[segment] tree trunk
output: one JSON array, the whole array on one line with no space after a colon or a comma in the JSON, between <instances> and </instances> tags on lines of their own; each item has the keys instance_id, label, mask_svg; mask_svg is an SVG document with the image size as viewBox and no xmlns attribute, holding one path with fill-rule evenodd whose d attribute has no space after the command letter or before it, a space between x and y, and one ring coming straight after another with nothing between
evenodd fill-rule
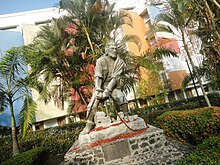
<instances>
[{"instance_id":1,"label":"tree trunk","mask_svg":"<svg viewBox=\"0 0 220 165\"><path fill-rule=\"evenodd\" d=\"M205 3L205 7L207 8L207 12L209 20L206 20L210 22L211 27L213 31L216 35L218 38L219 39L220 39L220 35L216 27L215 20L214 21L215 17L214 19L214 14L211 10L206 0Z\"/></svg>"},{"instance_id":2,"label":"tree trunk","mask_svg":"<svg viewBox=\"0 0 220 165\"><path fill-rule=\"evenodd\" d=\"M186 52L186 53L191 65L192 65L192 67L196 74L196 77L200 86L204 97L208 106L209 106L210 108L211 104L208 97L202 84L202 82L199 76L196 68L192 60L191 55L189 51L189 49L187 43L185 39L185 34L183 29L181 29L182 37L184 48Z\"/></svg>"},{"instance_id":3,"label":"tree trunk","mask_svg":"<svg viewBox=\"0 0 220 165\"><path fill-rule=\"evenodd\" d=\"M15 115L14 117L13 103L11 97L9 101L10 102L10 106L11 120L12 137L13 151L13 156L14 156L20 153L18 143L16 128Z\"/></svg>"}]
</instances>

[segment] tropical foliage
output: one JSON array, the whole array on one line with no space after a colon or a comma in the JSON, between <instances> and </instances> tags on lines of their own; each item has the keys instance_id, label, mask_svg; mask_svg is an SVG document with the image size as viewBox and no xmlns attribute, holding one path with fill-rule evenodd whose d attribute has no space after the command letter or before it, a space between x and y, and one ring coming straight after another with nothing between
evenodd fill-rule
<instances>
[{"instance_id":1,"label":"tropical foliage","mask_svg":"<svg viewBox=\"0 0 220 165\"><path fill-rule=\"evenodd\" d=\"M199 165L211 164L218 164L220 163L220 159L219 155L220 151L220 138L215 136L205 140L204 139L203 143L197 146L196 150L193 151L187 158L183 160L178 162L177 165L196 165L201 164Z\"/></svg>"},{"instance_id":2,"label":"tropical foliage","mask_svg":"<svg viewBox=\"0 0 220 165\"><path fill-rule=\"evenodd\" d=\"M203 140L209 138L214 135L218 136L220 132L219 131L220 121L219 123L220 109L219 107L204 107L206 108L201 108L197 109L182 111L177 111L167 112L158 117L158 122L161 123L161 127L165 132L166 135L173 138L178 140L181 141L190 143L194 145L200 144Z\"/></svg>"},{"instance_id":3,"label":"tropical foliage","mask_svg":"<svg viewBox=\"0 0 220 165\"><path fill-rule=\"evenodd\" d=\"M37 151L31 150L37 148L42 147L46 148L47 152L47 156L51 157L55 155L62 154L66 153L73 144L77 139L79 135L79 134L85 125L85 123L79 122L76 123L70 123L66 125L63 126L53 127L46 129L41 130L33 131L29 133L23 138L20 136L18 136L18 140L20 145L20 148L22 153L17 155L26 155L24 156L20 156L10 159L12 156L12 144L11 140L6 137L2 138L1 137L0 146L0 162L2 165L2 162L6 161L5 164L12 162L12 165L15 160L16 160L21 164L22 162L31 161L31 159L35 159L35 158L39 159L38 156L42 155ZM39 163L36 159L34 162L38 163L39 165ZM35 149L38 150L40 149ZM28 152L25 151L30 151ZM42 159L41 162L42 164Z\"/></svg>"},{"instance_id":4,"label":"tropical foliage","mask_svg":"<svg viewBox=\"0 0 220 165\"><path fill-rule=\"evenodd\" d=\"M27 151L17 155L10 159L6 161L1 163L3 165L19 165L23 164L28 165L36 165L40 164L46 160L48 159L48 153L47 148L43 147L35 147L34 149L30 150Z\"/></svg>"},{"instance_id":5,"label":"tropical foliage","mask_svg":"<svg viewBox=\"0 0 220 165\"><path fill-rule=\"evenodd\" d=\"M72 101L70 110L73 108L77 110L85 110L85 106L88 102L92 92L94 69L94 64L97 58L101 56L104 52L105 43L111 38L115 41L119 55L122 57L127 64L131 62L131 59L128 52L125 47L125 42L130 41L138 43L138 39L131 35L123 37L120 41L117 37L117 30L124 23L131 25L132 21L127 13L123 11L119 12L113 11L114 5L109 5L107 1L91 0L84 1L70 0L61 0L59 5L61 10L65 10L69 14L58 19L53 19L52 22L42 27L32 44L25 47L23 54L31 69L29 82L33 88L37 89L42 99L48 101L53 97L58 104L62 109L64 100L68 100L70 95Z\"/></svg>"},{"instance_id":6,"label":"tropical foliage","mask_svg":"<svg viewBox=\"0 0 220 165\"><path fill-rule=\"evenodd\" d=\"M139 76L140 81L139 82L137 88L136 86L137 92L137 94L140 98L150 100L151 104L153 105L161 103L164 97L168 91L167 87L164 82L161 81L161 77L160 75L164 68L162 61L163 57L169 57L171 56L176 57L176 53L173 51L167 48L163 47L160 47L156 49L150 49L140 56L134 56L134 60L136 64L136 68L140 71L138 72L141 73L145 70L142 68L147 69L145 74L146 78Z\"/></svg>"},{"instance_id":7,"label":"tropical foliage","mask_svg":"<svg viewBox=\"0 0 220 165\"><path fill-rule=\"evenodd\" d=\"M196 78L201 88L203 94L206 100L208 106L211 106L210 102L206 94L203 86L201 80L201 76L200 76L197 68L194 63L192 59L192 57L194 54L194 49L193 51L194 46L192 42L191 43L191 38L196 34L192 32L197 28L194 26L196 22L196 17L197 11L193 8L191 3L188 2L190 1L176 0L169 0L166 7L164 11L157 16L157 20L153 26L152 27L153 30L148 34L151 35L156 32L163 31L164 31L172 33L177 36L177 38L181 40L182 41L184 50L186 54L186 57L189 61L195 74L195 78Z\"/></svg>"},{"instance_id":8,"label":"tropical foliage","mask_svg":"<svg viewBox=\"0 0 220 165\"><path fill-rule=\"evenodd\" d=\"M220 40L220 9L220 5L219 1L213 0L202 1L196 0L192 0L190 1L191 9L195 11L196 11L195 19L198 21L199 25L198 29L195 33L201 38L202 42L202 50L201 52L204 56L204 60L203 64L202 69L203 70L202 75L207 74L209 74L211 82L212 87L216 89L220 89L220 81L219 77L220 71Z\"/></svg>"},{"instance_id":9,"label":"tropical foliage","mask_svg":"<svg viewBox=\"0 0 220 165\"><path fill-rule=\"evenodd\" d=\"M33 106L31 107L27 105L29 104L33 104L33 102L29 95L30 95L30 91L27 88L26 80L24 79L25 77L25 65L23 60L21 56L20 55L20 48L11 48L13 49L7 51L5 55L1 58L0 63L0 77L1 81L0 86L1 86L0 91L0 103L1 111L7 110L5 109L9 107L11 116L12 137L13 145L13 155L19 154L19 150L17 138L16 125L15 117L14 106L20 98L24 100L24 106L22 112L21 125L22 133L25 134L27 129L33 122L33 120L28 119L33 118L35 107Z\"/></svg>"}]
</instances>

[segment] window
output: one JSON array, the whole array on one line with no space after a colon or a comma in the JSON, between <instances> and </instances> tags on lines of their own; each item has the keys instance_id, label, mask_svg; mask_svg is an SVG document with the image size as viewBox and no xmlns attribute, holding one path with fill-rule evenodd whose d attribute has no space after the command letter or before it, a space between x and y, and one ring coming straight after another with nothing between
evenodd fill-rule
<instances>
[{"instance_id":1,"label":"window","mask_svg":"<svg viewBox=\"0 0 220 165\"><path fill-rule=\"evenodd\" d=\"M186 89L185 93L186 93L187 98L189 98L193 97L192 90L190 89Z\"/></svg>"},{"instance_id":2,"label":"window","mask_svg":"<svg viewBox=\"0 0 220 165\"><path fill-rule=\"evenodd\" d=\"M36 123L35 128L37 130L45 129L44 128L43 122L38 122L40 123Z\"/></svg>"},{"instance_id":3,"label":"window","mask_svg":"<svg viewBox=\"0 0 220 165\"><path fill-rule=\"evenodd\" d=\"M147 104L146 100L142 99L139 99L139 104L140 102L141 107L146 107L147 105ZM133 101L134 105L134 108L136 108L136 105L135 107L136 103L134 102Z\"/></svg>"},{"instance_id":4,"label":"window","mask_svg":"<svg viewBox=\"0 0 220 165\"><path fill-rule=\"evenodd\" d=\"M172 91L168 94L168 98L170 102L177 100L175 98L175 96L174 91Z\"/></svg>"},{"instance_id":5,"label":"window","mask_svg":"<svg viewBox=\"0 0 220 165\"><path fill-rule=\"evenodd\" d=\"M17 28L16 24L15 26L4 27L0 28L0 30L10 31L13 30L17 29Z\"/></svg>"},{"instance_id":6,"label":"window","mask_svg":"<svg viewBox=\"0 0 220 165\"><path fill-rule=\"evenodd\" d=\"M176 92L175 90L178 100L183 100L184 98L183 92L181 90L177 90Z\"/></svg>"},{"instance_id":7,"label":"window","mask_svg":"<svg viewBox=\"0 0 220 165\"><path fill-rule=\"evenodd\" d=\"M148 13L146 9L141 15L141 16L144 20L145 23L151 20L150 19L150 18Z\"/></svg>"},{"instance_id":8,"label":"window","mask_svg":"<svg viewBox=\"0 0 220 165\"><path fill-rule=\"evenodd\" d=\"M62 126L66 124L66 122L65 117L59 117L61 118L57 118L57 120L58 126Z\"/></svg>"},{"instance_id":9,"label":"window","mask_svg":"<svg viewBox=\"0 0 220 165\"><path fill-rule=\"evenodd\" d=\"M51 20L45 20L47 21L43 21L35 22L35 25L44 25L51 22Z\"/></svg>"}]
</instances>

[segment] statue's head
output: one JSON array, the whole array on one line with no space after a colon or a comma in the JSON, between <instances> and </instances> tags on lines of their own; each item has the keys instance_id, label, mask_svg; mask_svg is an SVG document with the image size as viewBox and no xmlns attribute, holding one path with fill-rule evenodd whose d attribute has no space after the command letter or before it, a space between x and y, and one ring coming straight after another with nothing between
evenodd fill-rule
<instances>
[{"instance_id":1,"label":"statue's head","mask_svg":"<svg viewBox=\"0 0 220 165\"><path fill-rule=\"evenodd\" d=\"M112 58L115 59L117 58L116 47L115 42L112 40L110 40L106 43L105 48L105 54L106 54Z\"/></svg>"}]
</instances>

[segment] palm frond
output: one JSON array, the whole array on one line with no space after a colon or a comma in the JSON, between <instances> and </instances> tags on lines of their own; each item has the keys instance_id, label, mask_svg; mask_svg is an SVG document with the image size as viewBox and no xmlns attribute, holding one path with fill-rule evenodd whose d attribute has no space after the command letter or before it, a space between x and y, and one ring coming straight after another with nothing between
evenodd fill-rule
<instances>
[{"instance_id":1,"label":"palm frond","mask_svg":"<svg viewBox=\"0 0 220 165\"><path fill-rule=\"evenodd\" d=\"M158 59L162 59L164 57L172 57L170 56L175 57L179 57L177 55L172 49L163 47L159 47L153 51L153 56Z\"/></svg>"},{"instance_id":2,"label":"palm frond","mask_svg":"<svg viewBox=\"0 0 220 165\"><path fill-rule=\"evenodd\" d=\"M15 80L20 77L20 74L25 71L24 66L24 62L20 55L20 51L19 48L11 48L13 49L8 50L5 55L1 58L0 65L0 74L3 75L7 76L9 81L11 80Z\"/></svg>"},{"instance_id":3,"label":"palm frond","mask_svg":"<svg viewBox=\"0 0 220 165\"><path fill-rule=\"evenodd\" d=\"M186 89L187 86L192 79L190 75L186 75L183 80L181 84L182 88L182 89Z\"/></svg>"},{"instance_id":4,"label":"palm frond","mask_svg":"<svg viewBox=\"0 0 220 165\"><path fill-rule=\"evenodd\" d=\"M0 83L0 113L2 113L5 109L6 111L7 105L7 98L4 88L3 84Z\"/></svg>"},{"instance_id":5,"label":"palm frond","mask_svg":"<svg viewBox=\"0 0 220 165\"><path fill-rule=\"evenodd\" d=\"M194 81L192 80L196 81L198 77L197 76L198 74L199 78L206 76L204 77L209 77L210 73L208 69L204 67L200 66L202 67L195 67L194 70L192 70L188 76L187 74L183 80L182 84L182 88L185 89L188 83L190 83L190 81Z\"/></svg>"},{"instance_id":6,"label":"palm frond","mask_svg":"<svg viewBox=\"0 0 220 165\"><path fill-rule=\"evenodd\" d=\"M160 22L157 22L152 25L150 25L149 30L146 35L146 37L149 41L150 39L150 38L156 34L158 32L166 32L174 34L173 30L167 25L165 25Z\"/></svg>"},{"instance_id":7,"label":"palm frond","mask_svg":"<svg viewBox=\"0 0 220 165\"><path fill-rule=\"evenodd\" d=\"M142 46L142 44L140 38L138 36L129 34L130 35L126 34L127 35L124 35L122 39L120 39L121 46L123 44L124 46L126 42L131 42L137 45L138 49L140 50Z\"/></svg>"},{"instance_id":8,"label":"palm frond","mask_svg":"<svg viewBox=\"0 0 220 165\"><path fill-rule=\"evenodd\" d=\"M134 57L135 62L136 64L136 68L138 68L142 67L146 69L157 71L161 70L160 69L159 65L158 67L155 62L156 62L155 59L154 59L147 54L145 54L143 55Z\"/></svg>"},{"instance_id":9,"label":"palm frond","mask_svg":"<svg viewBox=\"0 0 220 165\"><path fill-rule=\"evenodd\" d=\"M19 117L19 121L20 125L19 128L23 138L26 135L27 131L31 126L34 122L34 118L36 110L36 106L37 107L35 102L33 102L32 98L30 96L26 96L26 98L24 100L23 106L20 112Z\"/></svg>"}]
</instances>

